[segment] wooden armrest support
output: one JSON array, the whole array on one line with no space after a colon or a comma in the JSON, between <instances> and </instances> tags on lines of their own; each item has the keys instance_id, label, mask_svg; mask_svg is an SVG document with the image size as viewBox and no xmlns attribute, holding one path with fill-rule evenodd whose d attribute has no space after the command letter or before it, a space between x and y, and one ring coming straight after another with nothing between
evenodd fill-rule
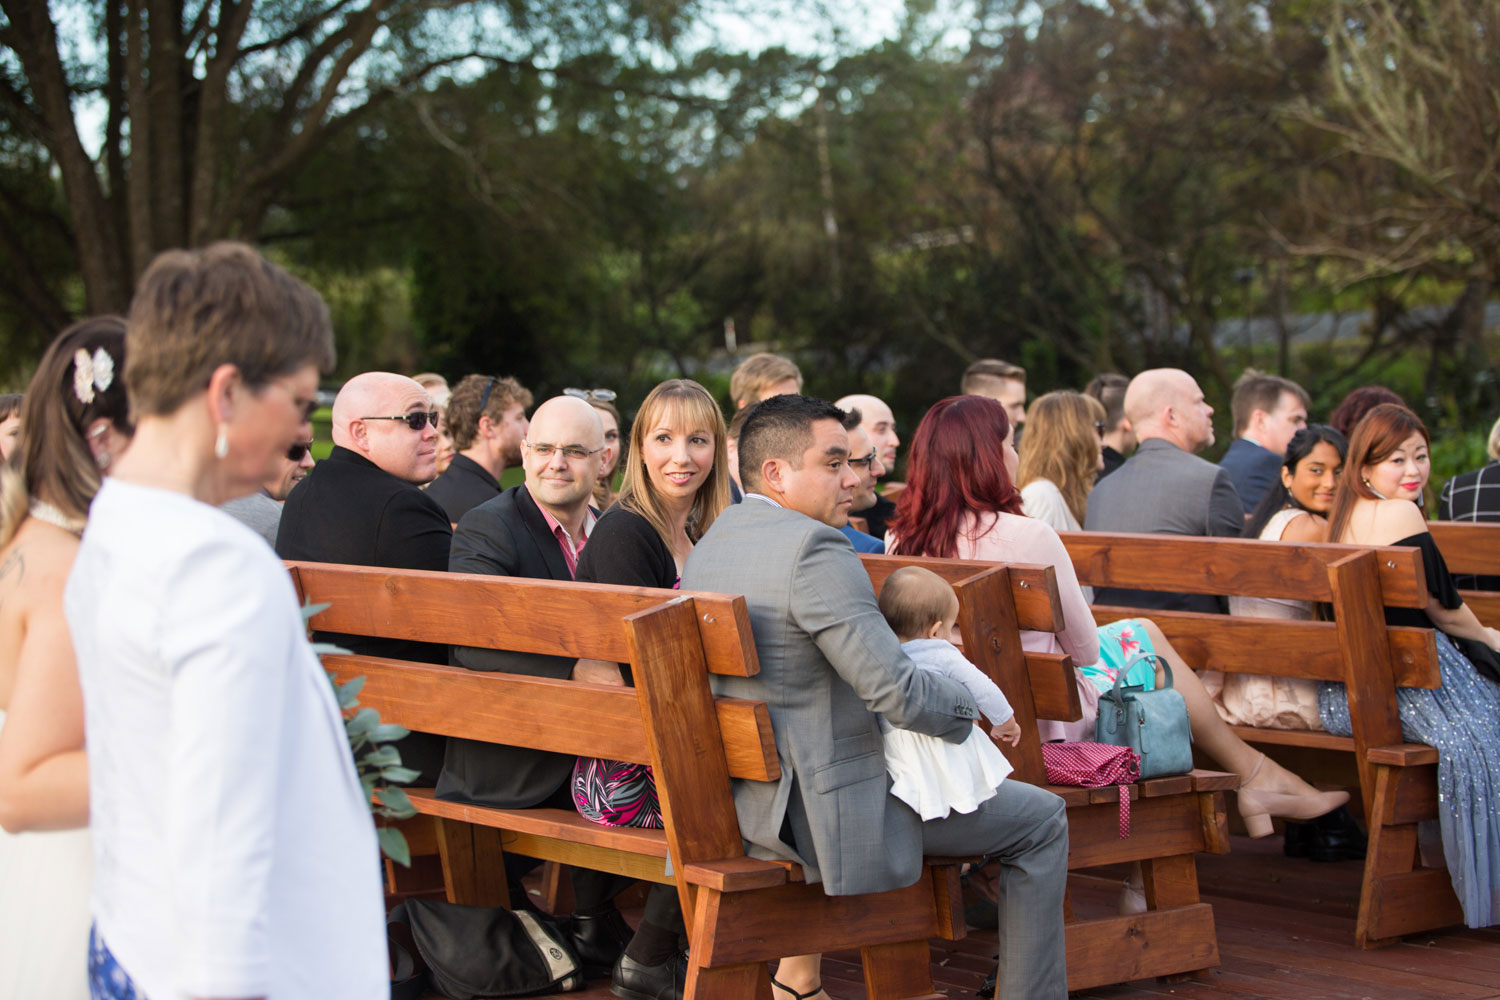
<instances>
[{"instance_id":1,"label":"wooden armrest support","mask_svg":"<svg viewBox=\"0 0 1500 1000\"><path fill-rule=\"evenodd\" d=\"M747 857L740 857L711 862L700 862L683 866L681 877L691 884L698 885L721 892L734 892L767 888L785 884L790 880L788 866L776 862L764 861Z\"/></svg>"},{"instance_id":2,"label":"wooden armrest support","mask_svg":"<svg viewBox=\"0 0 1500 1000\"><path fill-rule=\"evenodd\" d=\"M1373 764L1400 767L1409 767L1435 764L1439 761L1437 748L1421 744L1403 743L1369 748L1366 755L1368 761Z\"/></svg>"},{"instance_id":3,"label":"wooden armrest support","mask_svg":"<svg viewBox=\"0 0 1500 1000\"><path fill-rule=\"evenodd\" d=\"M1229 791L1236 790L1240 784L1240 777L1235 774L1195 769L1189 773L1193 780L1195 791Z\"/></svg>"}]
</instances>

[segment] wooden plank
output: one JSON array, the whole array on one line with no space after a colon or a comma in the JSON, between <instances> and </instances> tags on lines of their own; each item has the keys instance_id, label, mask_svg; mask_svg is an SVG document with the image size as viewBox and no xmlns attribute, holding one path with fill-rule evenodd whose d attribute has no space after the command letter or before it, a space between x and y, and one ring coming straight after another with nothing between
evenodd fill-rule
<instances>
[{"instance_id":1,"label":"wooden plank","mask_svg":"<svg viewBox=\"0 0 1500 1000\"><path fill-rule=\"evenodd\" d=\"M1335 623L1247 617L1097 605L1092 610L1100 625L1123 619L1145 617L1156 623L1169 637L1174 647L1196 669L1212 669L1228 672L1334 681L1344 680L1344 660ZM1440 683L1435 644L1430 629L1387 627L1382 623L1381 631L1388 639L1398 686L1436 688Z\"/></svg>"},{"instance_id":2,"label":"wooden plank","mask_svg":"<svg viewBox=\"0 0 1500 1000\"><path fill-rule=\"evenodd\" d=\"M359 635L512 650L536 654L585 657L624 662L629 657L623 630L614 626L624 618L680 596L691 596L700 607L707 644L714 650L713 672L746 676L758 670L743 597L559 581L302 562L288 564L295 569L304 601L331 605L310 622L315 630Z\"/></svg>"},{"instance_id":3,"label":"wooden plank","mask_svg":"<svg viewBox=\"0 0 1500 1000\"><path fill-rule=\"evenodd\" d=\"M630 827L608 827L588 821L573 810L538 807L516 810L500 809L434 798L432 789L410 789L407 793L420 813L442 819L561 839L569 839L605 848L664 859L668 854L666 838L662 830Z\"/></svg>"},{"instance_id":4,"label":"wooden plank","mask_svg":"<svg viewBox=\"0 0 1500 1000\"><path fill-rule=\"evenodd\" d=\"M1470 590L1460 590L1460 596L1483 624L1492 627L1500 627L1500 593Z\"/></svg>"},{"instance_id":5,"label":"wooden plank","mask_svg":"<svg viewBox=\"0 0 1500 1000\"><path fill-rule=\"evenodd\" d=\"M1142 863L1144 893L1149 907L1154 910L1197 904L1200 900L1196 864L1192 854L1152 858Z\"/></svg>"},{"instance_id":6,"label":"wooden plank","mask_svg":"<svg viewBox=\"0 0 1500 1000\"><path fill-rule=\"evenodd\" d=\"M924 876L908 887L872 895L826 896L820 885L789 884L749 893L717 893L704 889L699 896L699 911L705 915L701 926L713 932L703 941L694 940L695 959L710 967L777 959L783 956L833 951L858 941L864 946L930 939L940 932L930 880Z\"/></svg>"},{"instance_id":7,"label":"wooden plank","mask_svg":"<svg viewBox=\"0 0 1500 1000\"><path fill-rule=\"evenodd\" d=\"M1054 568L1047 566L1030 564L869 554L861 557L877 593L887 577L901 566L912 564L926 567L953 585L988 568L1004 565L1011 570L1012 594L1020 630L1059 632L1065 628Z\"/></svg>"},{"instance_id":8,"label":"wooden plank","mask_svg":"<svg viewBox=\"0 0 1500 1000\"><path fill-rule=\"evenodd\" d=\"M1024 738L1015 746L1001 744L1000 748L1014 766L1016 779L1036 784L1046 783L1039 739L1035 739L1037 714L1031 691L1026 661L1016 640L1018 621L1008 567L991 566L955 585L961 607L961 626L966 656L1004 691L1023 734L1033 734L1031 738Z\"/></svg>"},{"instance_id":9,"label":"wooden plank","mask_svg":"<svg viewBox=\"0 0 1500 1000\"><path fill-rule=\"evenodd\" d=\"M629 616L625 621L631 664L644 666L635 676L660 806L671 855L678 865L743 857L744 848L732 799L728 799L730 776L724 755L713 697L705 681L706 663L693 601L686 598ZM678 890L684 914L694 912L695 893L705 891L685 880L678 880ZM704 795L718 789L724 798L704 800Z\"/></svg>"},{"instance_id":10,"label":"wooden plank","mask_svg":"<svg viewBox=\"0 0 1500 1000\"><path fill-rule=\"evenodd\" d=\"M1069 923L1066 937L1068 991L1075 991L1219 965L1219 954L1212 909L1207 903L1133 915Z\"/></svg>"},{"instance_id":11,"label":"wooden plank","mask_svg":"<svg viewBox=\"0 0 1500 1000\"><path fill-rule=\"evenodd\" d=\"M324 657L324 664L342 683L362 675L366 677L360 704L377 710L383 719L419 731L553 751L645 763L650 763L636 690L548 678L490 672L373 657L336 655ZM724 751L732 777L774 781L781 774L769 714L763 703L724 697L714 702L722 727ZM579 726L578 719L590 719L588 726Z\"/></svg>"},{"instance_id":12,"label":"wooden plank","mask_svg":"<svg viewBox=\"0 0 1500 1000\"><path fill-rule=\"evenodd\" d=\"M789 880L787 868L777 864L746 857L739 857L710 862L699 862L681 866L682 878L693 884L704 886L719 892L737 892L783 884Z\"/></svg>"},{"instance_id":13,"label":"wooden plank","mask_svg":"<svg viewBox=\"0 0 1500 1000\"><path fill-rule=\"evenodd\" d=\"M866 991L869 1000L947 1000L946 995L934 992L929 961L929 947L926 940L909 941L867 946L861 949Z\"/></svg>"},{"instance_id":14,"label":"wooden plank","mask_svg":"<svg viewBox=\"0 0 1500 1000\"><path fill-rule=\"evenodd\" d=\"M1333 751L1353 753L1355 749L1353 738L1333 735L1324 731L1267 729L1258 727L1240 726L1230 726L1231 730L1246 742L1285 746L1307 747Z\"/></svg>"},{"instance_id":15,"label":"wooden plank","mask_svg":"<svg viewBox=\"0 0 1500 1000\"><path fill-rule=\"evenodd\" d=\"M1462 910L1452 888L1451 878L1446 869L1419 869L1411 872L1379 877L1368 884L1370 916L1366 929L1367 943L1376 943L1405 935L1463 923Z\"/></svg>"},{"instance_id":16,"label":"wooden plank","mask_svg":"<svg viewBox=\"0 0 1500 1000\"><path fill-rule=\"evenodd\" d=\"M1075 671L1070 657L1065 654L1024 652L1026 674L1029 679L1035 715L1039 718L1061 721L1076 721L1082 717L1082 711Z\"/></svg>"},{"instance_id":17,"label":"wooden plank","mask_svg":"<svg viewBox=\"0 0 1500 1000\"><path fill-rule=\"evenodd\" d=\"M1420 767L1402 767L1393 769L1390 775L1390 790L1381 805L1380 821L1385 824L1405 824L1437 819L1440 801L1437 785L1436 763Z\"/></svg>"},{"instance_id":18,"label":"wooden plank","mask_svg":"<svg viewBox=\"0 0 1500 1000\"><path fill-rule=\"evenodd\" d=\"M1438 760L1438 749L1422 744L1402 743L1390 746L1374 747L1367 750L1366 756L1370 763L1401 767L1410 767L1436 764Z\"/></svg>"},{"instance_id":19,"label":"wooden plank","mask_svg":"<svg viewBox=\"0 0 1500 1000\"><path fill-rule=\"evenodd\" d=\"M1119 800L1068 809L1069 828L1069 870L1172 855L1190 854L1205 849L1204 832L1197 799L1194 795L1167 798L1143 798L1132 801L1130 807L1130 837L1119 838Z\"/></svg>"},{"instance_id":20,"label":"wooden plank","mask_svg":"<svg viewBox=\"0 0 1500 1000\"><path fill-rule=\"evenodd\" d=\"M1451 573L1493 576L1500 576L1500 523L1432 521L1427 526Z\"/></svg>"},{"instance_id":21,"label":"wooden plank","mask_svg":"<svg viewBox=\"0 0 1500 1000\"><path fill-rule=\"evenodd\" d=\"M1064 532L1059 534L1067 548L1081 584L1237 596L1272 596L1317 602L1330 600L1329 583L1317 564L1329 565L1355 552L1369 550L1362 546L1124 533ZM1425 608L1427 598L1419 550L1407 547L1377 547L1381 589L1389 606Z\"/></svg>"}]
</instances>

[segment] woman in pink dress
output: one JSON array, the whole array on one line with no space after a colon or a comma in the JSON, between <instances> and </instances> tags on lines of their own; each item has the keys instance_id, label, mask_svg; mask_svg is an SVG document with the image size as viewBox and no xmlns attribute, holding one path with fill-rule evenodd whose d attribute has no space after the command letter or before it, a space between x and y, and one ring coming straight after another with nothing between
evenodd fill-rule
<instances>
[{"instance_id":1,"label":"woman in pink dress","mask_svg":"<svg viewBox=\"0 0 1500 1000\"><path fill-rule=\"evenodd\" d=\"M1241 776L1238 805L1248 831L1257 838L1272 832L1271 818L1310 819L1342 806L1349 798L1345 791L1322 792L1243 742L1219 716L1197 675L1150 619L1133 619L1097 627L1070 559L1055 529L1023 514L1016 482L1017 455L1007 441L1010 426L1002 406L986 397L960 396L944 399L928 410L916 432L909 458L907 487L897 499L897 513L890 530L897 538L890 551L900 554L1053 565L1066 623L1065 631L1022 633L1022 647L1032 652L1066 652L1077 666L1080 700L1085 705L1083 722L1070 724L1042 723L1042 738L1091 739L1099 694L1138 651L1154 651L1172 664L1174 685L1186 700L1194 741L1223 768ZM1130 672L1130 683L1154 684L1155 677L1138 663Z\"/></svg>"}]
</instances>

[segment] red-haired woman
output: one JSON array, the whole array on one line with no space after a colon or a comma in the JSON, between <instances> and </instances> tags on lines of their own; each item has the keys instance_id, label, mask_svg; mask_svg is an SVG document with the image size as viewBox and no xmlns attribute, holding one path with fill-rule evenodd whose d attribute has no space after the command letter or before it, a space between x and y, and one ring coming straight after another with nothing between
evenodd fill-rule
<instances>
[{"instance_id":1,"label":"red-haired woman","mask_svg":"<svg viewBox=\"0 0 1500 1000\"><path fill-rule=\"evenodd\" d=\"M1372 408L1355 428L1330 517L1329 540L1356 544L1413 546L1421 550L1429 594L1427 609L1387 609L1387 624L1435 628L1442 683L1436 690L1398 688L1396 697L1405 738L1437 747L1441 838L1453 886L1470 927L1490 926L1500 920L1500 717L1499 632L1481 624L1460 597L1416 504L1430 475L1428 431L1418 417L1404 406L1384 404ZM1319 692L1320 716L1328 732L1347 736L1352 730L1343 684L1323 684Z\"/></svg>"},{"instance_id":2,"label":"red-haired woman","mask_svg":"<svg viewBox=\"0 0 1500 1000\"><path fill-rule=\"evenodd\" d=\"M1127 670L1127 682L1151 687L1158 682L1150 660L1135 660L1140 653L1156 653L1172 664L1174 685L1186 700L1194 741L1220 765L1241 776L1239 807L1251 836L1267 836L1272 830L1271 817L1310 820L1347 802L1347 792L1321 792L1241 741L1218 715L1199 679L1152 621L1134 618L1097 628L1067 553L1054 528L1021 513L1020 493L1014 484L1017 456L1006 442L1010 426L1002 406L986 397L960 396L944 399L930 409L915 432L908 462L908 485L897 498L897 513L889 531L897 537L891 551L901 554L1053 565L1067 625L1063 633L1023 632L1022 647L1033 652L1066 652L1078 666L1080 700L1085 704L1085 720L1058 732L1059 723L1044 723L1042 737L1091 738L1099 694L1110 687L1121 670Z\"/></svg>"}]
</instances>

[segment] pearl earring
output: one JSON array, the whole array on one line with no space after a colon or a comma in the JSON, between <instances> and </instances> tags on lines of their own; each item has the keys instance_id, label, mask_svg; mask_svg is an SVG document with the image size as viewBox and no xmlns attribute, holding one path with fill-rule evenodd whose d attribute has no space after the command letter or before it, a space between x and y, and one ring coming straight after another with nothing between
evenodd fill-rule
<instances>
[{"instance_id":1,"label":"pearl earring","mask_svg":"<svg viewBox=\"0 0 1500 1000\"><path fill-rule=\"evenodd\" d=\"M223 423L219 424L214 447L214 454L217 459L221 460L227 457L229 450L229 444L227 434L227 426Z\"/></svg>"}]
</instances>

